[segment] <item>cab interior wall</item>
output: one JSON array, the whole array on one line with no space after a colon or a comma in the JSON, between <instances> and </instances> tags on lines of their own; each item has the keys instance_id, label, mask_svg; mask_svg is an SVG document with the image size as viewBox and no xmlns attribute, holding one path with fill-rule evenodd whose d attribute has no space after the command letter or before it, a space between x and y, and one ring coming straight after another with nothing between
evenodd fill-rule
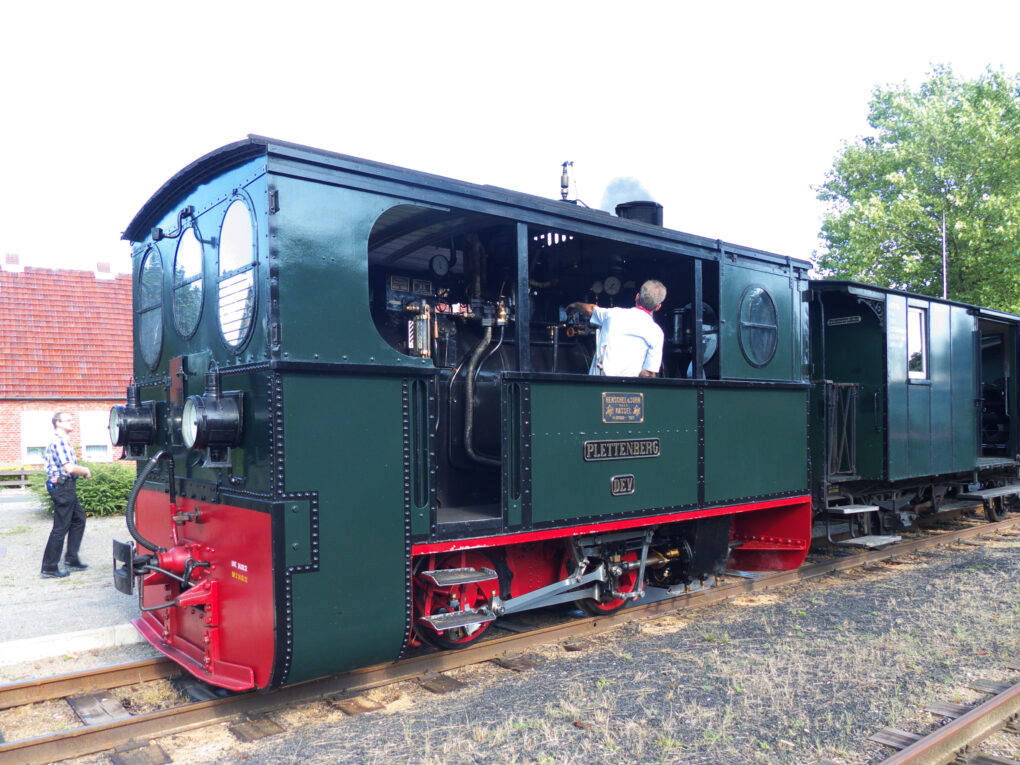
<instances>
[{"instance_id":1,"label":"cab interior wall","mask_svg":"<svg viewBox=\"0 0 1020 765\"><path fill-rule=\"evenodd\" d=\"M504 330L494 329L494 343L501 341L501 350L485 361L481 374L518 368L516 319L522 314L517 265L516 222L478 213L399 204L379 217L369 239L369 298L374 324L392 348L408 352L408 304L424 299L448 313L435 316L433 363L438 368L456 369L484 333L480 322L468 320L465 306L477 301L504 302L509 318ZM529 345L530 371L587 374L595 339L586 326L572 324L565 307L573 301L592 302L604 307L633 305L635 295L645 279L657 279L667 286L667 299L655 316L666 338L662 375L667 378L690 376L693 355L683 341L682 326L694 298L694 259L562 229L531 225L527 227ZM718 315L719 277L717 263L708 259L702 262L702 298L707 316ZM719 377L717 359L706 359L706 377Z\"/></svg>"}]
</instances>

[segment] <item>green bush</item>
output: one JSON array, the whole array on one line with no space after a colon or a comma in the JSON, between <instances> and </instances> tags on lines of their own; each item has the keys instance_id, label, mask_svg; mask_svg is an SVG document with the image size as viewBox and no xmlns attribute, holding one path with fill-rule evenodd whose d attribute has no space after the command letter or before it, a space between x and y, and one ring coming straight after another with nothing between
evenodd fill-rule
<instances>
[{"instance_id":1,"label":"green bush","mask_svg":"<svg viewBox=\"0 0 1020 765\"><path fill-rule=\"evenodd\" d=\"M136 477L135 463L115 462L111 463L80 463L91 471L92 477L86 480L79 479L77 483L78 497L88 517L109 516L123 513L127 500ZM46 471L33 471L29 477L29 487L42 501L48 512L53 513L53 504L45 485L46 481Z\"/></svg>"}]
</instances>

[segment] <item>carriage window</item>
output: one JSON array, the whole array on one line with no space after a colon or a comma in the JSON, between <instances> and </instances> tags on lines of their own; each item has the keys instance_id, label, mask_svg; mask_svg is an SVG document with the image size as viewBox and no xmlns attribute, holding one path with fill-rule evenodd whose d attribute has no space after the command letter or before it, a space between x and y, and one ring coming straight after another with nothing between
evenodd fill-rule
<instances>
[{"instance_id":1,"label":"carriage window","mask_svg":"<svg viewBox=\"0 0 1020 765\"><path fill-rule=\"evenodd\" d=\"M250 332L255 310L255 279L256 249L254 231L255 225L250 210L242 200L236 199L229 207L225 215L220 233L219 250L218 304L220 325L223 337L229 347L237 350L246 340Z\"/></svg>"},{"instance_id":2,"label":"carriage window","mask_svg":"<svg viewBox=\"0 0 1020 765\"><path fill-rule=\"evenodd\" d=\"M748 362L756 367L764 367L774 358L778 341L778 325L776 309L770 294L763 287L750 287L744 293L741 300L739 316L739 340L741 349Z\"/></svg>"},{"instance_id":3,"label":"carriage window","mask_svg":"<svg viewBox=\"0 0 1020 765\"><path fill-rule=\"evenodd\" d=\"M927 310L920 308L908 307L907 322L908 378L913 379L928 379L926 330L927 324Z\"/></svg>"},{"instance_id":4,"label":"carriage window","mask_svg":"<svg viewBox=\"0 0 1020 765\"><path fill-rule=\"evenodd\" d=\"M178 245L174 264L173 313L175 324L179 333L185 337L190 337L197 327L201 315L203 290L202 271L202 245L196 236L194 228L188 228L181 236Z\"/></svg>"},{"instance_id":5,"label":"carriage window","mask_svg":"<svg viewBox=\"0 0 1020 765\"><path fill-rule=\"evenodd\" d=\"M141 356L150 369L154 368L159 358L162 344L162 307L163 303L162 280L162 263L159 250L153 245L144 256L140 269L137 305L138 325L138 343Z\"/></svg>"}]
</instances>

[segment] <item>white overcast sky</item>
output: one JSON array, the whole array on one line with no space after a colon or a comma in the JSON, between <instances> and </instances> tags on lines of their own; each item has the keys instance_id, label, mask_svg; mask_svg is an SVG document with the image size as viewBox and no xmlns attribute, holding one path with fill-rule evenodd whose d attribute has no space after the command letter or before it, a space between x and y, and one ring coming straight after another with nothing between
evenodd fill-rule
<instances>
[{"instance_id":1,"label":"white overcast sky","mask_svg":"<svg viewBox=\"0 0 1020 765\"><path fill-rule=\"evenodd\" d=\"M822 209L814 194L842 143L867 132L867 103L874 86L921 81L934 63L949 63L960 76L975 77L988 65L1020 73L1020 3L1014 2L655 2L321 2L287 1L39 2L8 3L0 21L0 254L17 253L26 265L91 269L101 260L128 271L129 248L119 235L149 196L179 169L212 149L255 133L478 183L558 198L560 163L572 160L578 197L597 208L611 179L635 177L664 208L667 227L802 258L815 251Z\"/></svg>"}]
</instances>

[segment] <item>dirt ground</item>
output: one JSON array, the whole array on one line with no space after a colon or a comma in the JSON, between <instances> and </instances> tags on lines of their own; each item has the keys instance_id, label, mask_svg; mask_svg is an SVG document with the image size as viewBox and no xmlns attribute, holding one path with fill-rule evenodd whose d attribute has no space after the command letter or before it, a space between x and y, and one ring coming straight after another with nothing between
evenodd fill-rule
<instances>
[{"instance_id":1,"label":"dirt ground","mask_svg":"<svg viewBox=\"0 0 1020 765\"><path fill-rule=\"evenodd\" d=\"M622 763L811 763L826 760L849 764L877 763L892 753L866 736L887 725L924 734L940 723L922 709L936 700L967 702L981 697L966 686L975 679L1017 680L1003 663L1020 658L1020 537L1008 537L977 546L962 545L803 584L698 612L673 615L620 629L587 641L581 651L552 646L530 654L537 668L518 673L488 663L448 673L466 685L455 692L437 696L410 682L374 690L361 697L374 710L351 717L326 701L272 714L285 732L243 745L222 724L159 741L175 763ZM1017 737L998 736L994 754L1020 758ZM75 761L87 765L109 762L105 754Z\"/></svg>"}]
</instances>

